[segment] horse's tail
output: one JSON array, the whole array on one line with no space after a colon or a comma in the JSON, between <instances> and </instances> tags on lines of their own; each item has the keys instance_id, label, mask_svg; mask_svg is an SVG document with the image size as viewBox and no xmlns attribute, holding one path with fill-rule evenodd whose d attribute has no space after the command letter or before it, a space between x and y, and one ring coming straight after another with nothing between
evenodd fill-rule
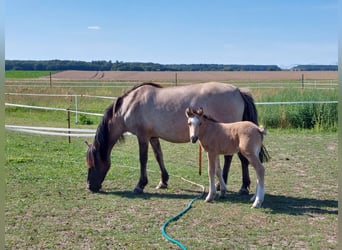
<instances>
[{"instance_id":1,"label":"horse's tail","mask_svg":"<svg viewBox=\"0 0 342 250\"><path fill-rule=\"evenodd\" d=\"M244 101L245 106L242 119L244 121L250 121L256 124L256 125L260 125L258 123L258 115L257 110L255 105L254 100L251 94L248 90L244 89L239 89L240 91L240 93Z\"/></svg>"},{"instance_id":2,"label":"horse's tail","mask_svg":"<svg viewBox=\"0 0 342 250\"><path fill-rule=\"evenodd\" d=\"M249 91L245 89L239 89L242 97L244 101L245 107L243 114L242 120L245 121L250 121L254 123L259 126L258 119L258 115L254 100L254 99ZM259 155L259 158L261 162L265 162L269 161L270 157L269 153L264 145L262 145ZM266 132L262 126L262 131L260 130L262 134L262 135L266 135Z\"/></svg>"}]
</instances>

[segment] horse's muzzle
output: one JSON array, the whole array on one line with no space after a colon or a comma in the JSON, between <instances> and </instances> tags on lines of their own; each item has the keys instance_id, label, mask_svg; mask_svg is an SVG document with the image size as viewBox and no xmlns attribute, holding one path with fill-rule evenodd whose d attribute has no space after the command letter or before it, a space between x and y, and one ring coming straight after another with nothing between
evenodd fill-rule
<instances>
[{"instance_id":1,"label":"horse's muzzle","mask_svg":"<svg viewBox=\"0 0 342 250\"><path fill-rule=\"evenodd\" d=\"M191 138L191 142L194 143L196 143L198 139L198 136L192 136Z\"/></svg>"}]
</instances>

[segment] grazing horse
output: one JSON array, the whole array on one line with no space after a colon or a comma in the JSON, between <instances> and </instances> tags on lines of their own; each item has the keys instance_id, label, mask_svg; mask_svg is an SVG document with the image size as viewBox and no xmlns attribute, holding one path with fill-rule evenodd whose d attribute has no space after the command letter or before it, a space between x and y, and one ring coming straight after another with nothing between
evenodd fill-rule
<instances>
[{"instance_id":1,"label":"grazing horse","mask_svg":"<svg viewBox=\"0 0 342 250\"><path fill-rule=\"evenodd\" d=\"M216 119L223 122L231 122L247 120L257 123L257 113L253 99L249 92L224 83L209 82L198 84L164 88L157 84L151 83L144 83L134 87L115 100L106 110L102 120L98 126L93 143L88 145L86 156L88 168L88 175L87 179L88 187L91 191L96 192L100 190L104 179L110 167L110 156L112 149L118 140L123 139L124 132L130 132L137 136L139 146L140 168L140 178L134 190L135 193L141 193L148 182L146 168L149 142L152 147L161 171L161 179L157 188L166 188L169 176L164 164L162 151L160 145L159 138L175 143L183 143L188 142L188 132L187 121L183 111L189 106L202 106ZM250 183L248 168L248 161L242 156L243 182L242 190L248 190ZM227 176L232 156L225 156L225 164L224 168Z\"/></svg>"},{"instance_id":2,"label":"grazing horse","mask_svg":"<svg viewBox=\"0 0 342 250\"><path fill-rule=\"evenodd\" d=\"M220 196L224 197L226 190L220 166L219 155L222 154L233 154L239 152L245 157L247 158L256 171L257 181L256 194L250 199L254 202L252 207L260 207L264 199L264 168L261 162L269 158L268 154L259 155L262 152L267 152L262 143L263 137L266 133L263 127L259 127L255 124L249 121L245 121L230 123L219 123L203 113L203 108L197 109L193 109L187 108L185 112L188 122L191 143L196 143L198 139L200 143L208 155L209 192L205 200L207 203L214 199L216 191L214 180L215 172L221 185L220 193L221 192ZM261 151L263 147L265 151Z\"/></svg>"}]
</instances>

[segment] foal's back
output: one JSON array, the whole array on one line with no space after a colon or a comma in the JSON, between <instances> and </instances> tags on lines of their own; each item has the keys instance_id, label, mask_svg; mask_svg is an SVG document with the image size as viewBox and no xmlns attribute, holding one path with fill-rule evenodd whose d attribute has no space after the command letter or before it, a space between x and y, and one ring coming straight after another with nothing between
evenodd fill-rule
<instances>
[{"instance_id":1,"label":"foal's back","mask_svg":"<svg viewBox=\"0 0 342 250\"><path fill-rule=\"evenodd\" d=\"M259 127L255 124L248 121L244 121L232 123L217 123L210 121L206 121L209 123L207 127L207 133L203 137L201 141L202 145L207 152L211 151L215 152L219 154L233 154L239 152L255 152L260 150L262 143L264 132L263 127Z\"/></svg>"}]
</instances>

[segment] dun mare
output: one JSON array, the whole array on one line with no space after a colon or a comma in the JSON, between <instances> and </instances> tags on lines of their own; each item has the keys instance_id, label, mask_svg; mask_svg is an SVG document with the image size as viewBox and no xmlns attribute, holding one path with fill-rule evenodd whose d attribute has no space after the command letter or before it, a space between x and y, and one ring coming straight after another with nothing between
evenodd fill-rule
<instances>
[{"instance_id":1,"label":"dun mare","mask_svg":"<svg viewBox=\"0 0 342 250\"><path fill-rule=\"evenodd\" d=\"M118 98L107 109L102 120L97 129L93 143L88 145L86 156L88 168L87 184L90 190L96 192L102 188L102 183L111 165L111 151L118 140L123 139L124 132L130 132L137 137L139 146L140 168L140 178L133 192L141 193L148 182L146 167L149 143L153 150L161 171L161 179L157 188L167 188L169 176L164 164L162 151L160 145L159 138L175 143L183 143L188 142L188 132L187 121L183 111L189 106L197 106L204 107L216 120L224 122L233 122L247 120L257 123L257 113L253 99L249 92L240 89L228 84L211 82L207 83L164 88L154 83L144 83L134 87ZM248 160L240 156L243 171L243 184L241 190L245 191L249 189L250 182L248 170ZM224 176L227 176L232 156L225 156Z\"/></svg>"},{"instance_id":2,"label":"dun mare","mask_svg":"<svg viewBox=\"0 0 342 250\"><path fill-rule=\"evenodd\" d=\"M215 174L217 175L221 186L220 196L224 197L226 190L220 166L219 155L222 154L233 154L239 152L245 157L247 158L251 165L255 168L257 177L257 183L256 192L251 200L254 202L252 207L260 207L264 199L264 168L261 162L269 158L268 154L262 143L263 137L266 133L263 127L259 127L255 124L248 121L244 121L232 123L219 123L203 113L203 108L197 109L193 109L187 108L185 112L188 122L191 143L196 143L198 139L200 143L208 155L209 192L205 200L207 203L214 199L216 191L214 180Z\"/></svg>"}]
</instances>

